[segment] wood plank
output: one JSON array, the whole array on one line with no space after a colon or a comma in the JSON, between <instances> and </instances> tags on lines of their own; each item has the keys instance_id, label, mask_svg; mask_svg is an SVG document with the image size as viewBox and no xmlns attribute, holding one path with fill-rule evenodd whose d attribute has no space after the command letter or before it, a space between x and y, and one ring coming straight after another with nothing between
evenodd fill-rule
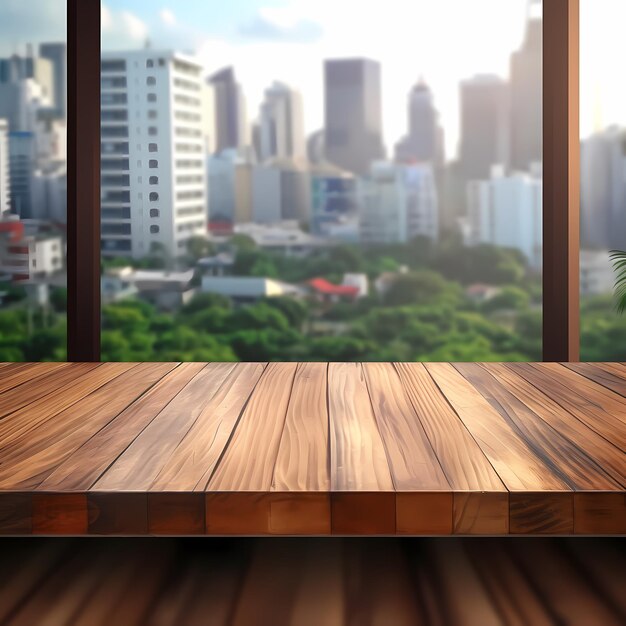
<instances>
[{"instance_id":1,"label":"wood plank","mask_svg":"<svg viewBox=\"0 0 626 626\"><path fill-rule=\"evenodd\" d=\"M172 453L206 406L217 392L228 375L235 366L231 363L210 363L205 366L148 425L110 466L91 488L92 491L147 491Z\"/></svg>"},{"instance_id":2,"label":"wood plank","mask_svg":"<svg viewBox=\"0 0 626 626\"><path fill-rule=\"evenodd\" d=\"M73 382L80 374L88 372L98 367L100 363L68 363L67 367L55 368L49 371L45 371L20 385L4 392L0 396L0 418L21 408L57 390L69 382Z\"/></svg>"},{"instance_id":3,"label":"wood plank","mask_svg":"<svg viewBox=\"0 0 626 626\"><path fill-rule=\"evenodd\" d=\"M620 420L622 424L626 424L626 398L578 373L571 370L563 364L557 363L538 363L530 365L539 370L546 375L558 381L567 386L573 387L587 396L588 402L595 404L612 413Z\"/></svg>"},{"instance_id":4,"label":"wood plank","mask_svg":"<svg viewBox=\"0 0 626 626\"><path fill-rule=\"evenodd\" d=\"M166 461L150 487L151 491L169 491L173 492L196 491L204 491L242 412L262 374L267 364L259 363L241 363L231 370L220 387L198 415L197 419Z\"/></svg>"},{"instance_id":5,"label":"wood plank","mask_svg":"<svg viewBox=\"0 0 626 626\"><path fill-rule=\"evenodd\" d=\"M112 421L90 438L53 471L37 488L44 491L84 491L89 489L110 465L132 442L139 434L184 388L206 365L202 363L184 363L167 374L148 391L123 411Z\"/></svg>"},{"instance_id":6,"label":"wood plank","mask_svg":"<svg viewBox=\"0 0 626 626\"><path fill-rule=\"evenodd\" d=\"M398 374L391 364L369 363L363 365L366 382L374 414L385 449L396 493L396 531L401 534L451 534L453 521L453 499L450 486L421 423L404 390Z\"/></svg>"},{"instance_id":7,"label":"wood plank","mask_svg":"<svg viewBox=\"0 0 626 626\"><path fill-rule=\"evenodd\" d=\"M87 396L92 392L137 366L137 363L104 363L98 367L72 380L66 385L30 404L10 414L0 421L0 456L4 457L7 448L26 437L33 430L47 426L47 422L66 409Z\"/></svg>"},{"instance_id":8,"label":"wood plank","mask_svg":"<svg viewBox=\"0 0 626 626\"><path fill-rule=\"evenodd\" d=\"M525 379L587 426L618 447L622 452L626 452L626 430L622 421L610 410L605 410L600 404L591 400L587 394L570 382L558 379L551 375L549 369L536 368L527 363L507 363L505 366ZM584 377L577 376L581 381Z\"/></svg>"},{"instance_id":9,"label":"wood plank","mask_svg":"<svg viewBox=\"0 0 626 626\"><path fill-rule=\"evenodd\" d=\"M345 363L330 363L328 374L328 385L330 432L330 456L332 520L332 532L340 534L396 533L394 487L383 442L379 432L366 386L365 377L361 364Z\"/></svg>"},{"instance_id":10,"label":"wood plank","mask_svg":"<svg viewBox=\"0 0 626 626\"><path fill-rule=\"evenodd\" d=\"M66 368L69 364L65 362L53 363L22 363L8 364L3 371L0 381L0 393L3 393L24 383L58 370Z\"/></svg>"},{"instance_id":11,"label":"wood plank","mask_svg":"<svg viewBox=\"0 0 626 626\"><path fill-rule=\"evenodd\" d=\"M3 454L4 463L0 468L0 489L34 489L61 463L66 459L86 441L114 418L130 404L177 365L172 363L145 363L137 366L118 379L109 382L58 414L46 428L28 432L9 446L5 446Z\"/></svg>"},{"instance_id":12,"label":"wood plank","mask_svg":"<svg viewBox=\"0 0 626 626\"><path fill-rule=\"evenodd\" d=\"M531 409L534 413L560 433L574 443L596 462L608 474L623 487L626 486L626 466L624 454L614 445L575 417L568 411L517 373L502 364L490 363L482 366L518 399Z\"/></svg>"},{"instance_id":13,"label":"wood plank","mask_svg":"<svg viewBox=\"0 0 626 626\"><path fill-rule=\"evenodd\" d=\"M474 387L450 364L436 363L425 365L428 371L486 455L509 491L509 513L510 533L571 533L573 529L573 494L567 484L560 478L541 460L536 457L526 442L516 434L514 430ZM518 505L522 497L526 508Z\"/></svg>"},{"instance_id":14,"label":"wood plank","mask_svg":"<svg viewBox=\"0 0 626 626\"><path fill-rule=\"evenodd\" d=\"M511 391L490 374L489 369L474 363L459 363L454 366L480 393L519 437L528 445L533 455L542 461L557 476L571 488L576 491L592 490L601 491L619 490L621 485L606 474L590 455L543 420Z\"/></svg>"},{"instance_id":15,"label":"wood plank","mask_svg":"<svg viewBox=\"0 0 626 626\"><path fill-rule=\"evenodd\" d=\"M434 382L422 363L396 363L396 368L405 390L436 453L437 457L454 493L454 503L453 532L460 534L503 534L508 532L509 509L508 492L487 458Z\"/></svg>"},{"instance_id":16,"label":"wood plank","mask_svg":"<svg viewBox=\"0 0 626 626\"><path fill-rule=\"evenodd\" d=\"M565 367L614 392L626 398L626 379L613 373L604 368L591 363L563 363Z\"/></svg>"},{"instance_id":17,"label":"wood plank","mask_svg":"<svg viewBox=\"0 0 626 626\"><path fill-rule=\"evenodd\" d=\"M297 365L293 363L270 363L263 373L249 400L235 429L231 440L207 485L206 514L207 534L282 534L281 530L293 523L293 534L307 533L306 519L303 515L298 503L305 501L296 494L270 494L273 474ZM289 503L293 503L293 518L282 518L283 513L290 511ZM271 506L275 501L282 501L285 506ZM243 514L238 513L240 507Z\"/></svg>"},{"instance_id":18,"label":"wood plank","mask_svg":"<svg viewBox=\"0 0 626 626\"><path fill-rule=\"evenodd\" d=\"M295 375L274 469L271 489L272 493L306 495L306 498L299 498L302 516L309 518L310 532L317 535L329 534L331 530L330 517L330 488L327 391L327 363L303 363L298 365ZM283 496L282 500L273 500L275 508L289 501ZM308 510L303 510L305 504Z\"/></svg>"}]
</instances>

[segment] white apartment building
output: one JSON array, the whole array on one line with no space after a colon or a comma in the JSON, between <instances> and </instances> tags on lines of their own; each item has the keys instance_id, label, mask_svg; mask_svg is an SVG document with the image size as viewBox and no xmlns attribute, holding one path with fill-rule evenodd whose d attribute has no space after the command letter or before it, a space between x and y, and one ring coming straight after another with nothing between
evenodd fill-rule
<instances>
[{"instance_id":1,"label":"white apartment building","mask_svg":"<svg viewBox=\"0 0 626 626\"><path fill-rule=\"evenodd\" d=\"M358 188L360 240L366 244L404 243L420 235L436 240L439 234L438 201L432 166L426 164L412 165L400 165L384 161L380 161L372 164L370 177L358 181Z\"/></svg>"},{"instance_id":2,"label":"white apartment building","mask_svg":"<svg viewBox=\"0 0 626 626\"><path fill-rule=\"evenodd\" d=\"M521 173L505 174L502 168L494 166L490 180L472 181L468 183L468 212L467 221L464 225L464 237L466 245L489 244L518 250L524 254L531 268L539 270L542 264L542 182L537 168L530 174Z\"/></svg>"},{"instance_id":3,"label":"white apartment building","mask_svg":"<svg viewBox=\"0 0 626 626\"><path fill-rule=\"evenodd\" d=\"M0 119L0 215L10 210L10 184L9 161L8 126L7 119Z\"/></svg>"},{"instance_id":4,"label":"white apartment building","mask_svg":"<svg viewBox=\"0 0 626 626\"><path fill-rule=\"evenodd\" d=\"M145 257L156 246L162 247L172 259L185 254L186 241L191 237L207 235L207 184L206 180L202 66L192 57L170 51L145 49L136 51L103 53L101 87L102 161L101 167L102 255L109 256Z\"/></svg>"}]
</instances>

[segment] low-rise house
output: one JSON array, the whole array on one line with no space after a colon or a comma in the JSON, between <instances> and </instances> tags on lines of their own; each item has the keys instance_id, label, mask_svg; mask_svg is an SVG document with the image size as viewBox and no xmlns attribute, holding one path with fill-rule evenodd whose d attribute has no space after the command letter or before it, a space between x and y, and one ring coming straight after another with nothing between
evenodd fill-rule
<instances>
[{"instance_id":1,"label":"low-rise house","mask_svg":"<svg viewBox=\"0 0 626 626\"><path fill-rule=\"evenodd\" d=\"M206 293L215 293L229 298L238 303L251 303L263 298L282 297L302 298L307 294L303 289L295 285L270 278L241 276L216 276L206 275L202 277L201 290Z\"/></svg>"}]
</instances>

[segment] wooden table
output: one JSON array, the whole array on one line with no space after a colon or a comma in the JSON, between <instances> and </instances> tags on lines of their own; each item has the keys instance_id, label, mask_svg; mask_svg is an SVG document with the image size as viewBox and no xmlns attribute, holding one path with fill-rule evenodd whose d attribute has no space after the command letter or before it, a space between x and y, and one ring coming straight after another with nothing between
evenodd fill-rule
<instances>
[{"instance_id":1,"label":"wooden table","mask_svg":"<svg viewBox=\"0 0 626 626\"><path fill-rule=\"evenodd\" d=\"M39 363L0 365L0 534L256 535L626 534L626 366L621 364L277 363Z\"/></svg>"}]
</instances>

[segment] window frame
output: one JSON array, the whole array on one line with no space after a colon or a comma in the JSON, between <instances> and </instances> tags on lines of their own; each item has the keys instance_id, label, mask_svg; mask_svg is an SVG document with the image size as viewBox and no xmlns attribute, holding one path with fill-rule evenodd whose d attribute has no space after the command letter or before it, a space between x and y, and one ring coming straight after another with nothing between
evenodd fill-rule
<instances>
[{"instance_id":1,"label":"window frame","mask_svg":"<svg viewBox=\"0 0 626 626\"><path fill-rule=\"evenodd\" d=\"M579 0L543 0L543 361L577 361L579 357L579 236L580 164L579 111ZM101 304L100 291L100 148L101 0L67 0L68 86L68 205L67 209L68 361L100 361Z\"/></svg>"}]
</instances>

